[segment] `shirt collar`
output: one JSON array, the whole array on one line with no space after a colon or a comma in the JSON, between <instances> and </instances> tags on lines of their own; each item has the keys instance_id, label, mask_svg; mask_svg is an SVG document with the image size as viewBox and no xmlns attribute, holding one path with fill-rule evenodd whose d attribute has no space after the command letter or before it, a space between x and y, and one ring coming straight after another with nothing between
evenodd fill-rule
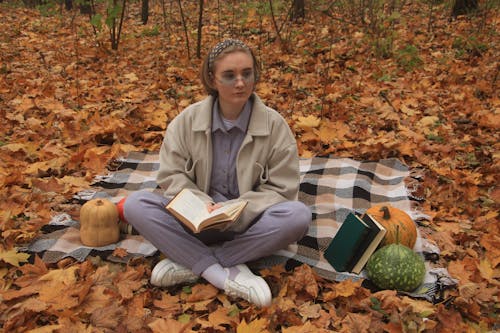
<instances>
[{"instance_id":1,"label":"shirt collar","mask_svg":"<svg viewBox=\"0 0 500 333\"><path fill-rule=\"evenodd\" d=\"M246 132L248 127L249 122L252 108L252 102L250 98L245 104L242 111L239 116L234 123L235 127L242 131L242 132ZM219 110L218 98L213 105L212 116L213 121L212 124L212 132L220 130L224 132L228 132L224 125L222 117Z\"/></svg>"}]
</instances>

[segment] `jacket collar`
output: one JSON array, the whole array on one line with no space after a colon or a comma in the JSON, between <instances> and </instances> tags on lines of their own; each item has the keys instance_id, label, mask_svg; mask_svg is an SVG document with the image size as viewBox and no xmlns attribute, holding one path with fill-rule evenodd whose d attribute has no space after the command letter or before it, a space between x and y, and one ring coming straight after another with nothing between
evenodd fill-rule
<instances>
[{"instance_id":1,"label":"jacket collar","mask_svg":"<svg viewBox=\"0 0 500 333\"><path fill-rule=\"evenodd\" d=\"M257 95L254 92L250 98L253 98L253 105L252 112L249 123L247 133L253 136L266 136L270 134L268 109ZM213 96L209 96L200 102L199 108L195 117L194 118L192 128L193 131L211 132L212 112L213 105L216 100Z\"/></svg>"}]
</instances>

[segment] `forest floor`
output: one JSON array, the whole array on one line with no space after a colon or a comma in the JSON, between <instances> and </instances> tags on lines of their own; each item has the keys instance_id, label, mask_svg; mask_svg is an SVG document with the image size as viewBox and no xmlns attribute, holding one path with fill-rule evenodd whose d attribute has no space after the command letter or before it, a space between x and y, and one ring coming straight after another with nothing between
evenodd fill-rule
<instances>
[{"instance_id":1,"label":"forest floor","mask_svg":"<svg viewBox=\"0 0 500 333\"><path fill-rule=\"evenodd\" d=\"M325 332L485 332L499 330L500 245L499 204L500 52L498 11L490 9L484 14L451 18L447 6L411 2L392 15L372 17L363 24L348 8L307 8L305 20L293 23L286 19L287 8L275 8L278 34L269 10L257 2L206 2L200 55L225 36L241 38L254 48L263 68L257 94L285 117L296 136L301 157L329 155L371 160L394 157L423 172L419 195L424 199L419 209L429 217L420 224L441 249L440 262L458 282L457 287L447 291L442 302L434 304L388 291L371 292L352 280L336 283L318 278L307 265L288 272L278 268L261 272L275 292L272 307L260 309L240 300L232 300L206 283L170 290L155 288L148 283L152 263L145 259L123 264L110 263L93 258L82 263L69 259L48 265L17 250L34 239L55 214L65 211L77 219L80 205L71 200L74 194L89 187L95 176L106 172L106 166L114 159L134 150L158 150L168 122L188 105L203 98L204 93L198 77L201 60L196 57L197 1L183 1L190 43L188 49L178 4L174 2L152 4L148 25L140 23L140 4L134 3L127 9L118 50L111 50L106 24L98 30L90 24L87 16L46 6L36 11L8 1L0 3L0 232L0 332Z\"/></svg>"}]
</instances>

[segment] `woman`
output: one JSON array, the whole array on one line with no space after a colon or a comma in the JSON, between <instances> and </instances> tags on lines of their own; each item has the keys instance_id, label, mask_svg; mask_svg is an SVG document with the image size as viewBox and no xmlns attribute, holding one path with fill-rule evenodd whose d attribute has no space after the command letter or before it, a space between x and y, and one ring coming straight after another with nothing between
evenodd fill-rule
<instances>
[{"instance_id":1,"label":"woman","mask_svg":"<svg viewBox=\"0 0 500 333\"><path fill-rule=\"evenodd\" d=\"M296 142L285 120L275 111L265 106L254 92L255 85L259 77L259 68L252 50L240 40L228 39L217 44L207 56L203 63L201 75L202 82L209 96L205 99L186 108L168 126L160 153L160 167L157 178L158 183L165 192L163 196L143 191L135 192L127 198L124 208L125 219L142 235L160 250L167 258L156 264L151 275L151 283L156 286L165 287L177 284L196 281L200 276L229 295L242 298L259 306L271 305L272 297L269 287L263 278L252 273L244 263L272 254L304 236L311 221L311 213L308 207L297 200L299 181L299 168ZM239 220L234 224L222 230L211 229L195 234L191 232L166 211L165 207L171 197L184 188L189 188L206 202L209 211L235 200L243 199L249 201Z\"/></svg>"}]
</instances>

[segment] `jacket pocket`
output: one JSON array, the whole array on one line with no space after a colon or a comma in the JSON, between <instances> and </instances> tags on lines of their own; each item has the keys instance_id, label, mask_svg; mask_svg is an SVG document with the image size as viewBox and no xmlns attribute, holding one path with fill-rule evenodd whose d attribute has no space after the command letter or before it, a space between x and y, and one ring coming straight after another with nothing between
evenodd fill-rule
<instances>
[{"instance_id":1,"label":"jacket pocket","mask_svg":"<svg viewBox=\"0 0 500 333\"><path fill-rule=\"evenodd\" d=\"M269 173L268 166L266 165L264 166L257 162L256 161L256 165L259 170L259 178L258 180L259 184L263 184L267 182L269 179Z\"/></svg>"},{"instance_id":2,"label":"jacket pocket","mask_svg":"<svg viewBox=\"0 0 500 333\"><path fill-rule=\"evenodd\" d=\"M184 167L184 171L187 176L193 181L195 181L196 176L195 173L195 168L198 161L198 160L193 161L192 157L191 159L190 157L186 162Z\"/></svg>"}]
</instances>

